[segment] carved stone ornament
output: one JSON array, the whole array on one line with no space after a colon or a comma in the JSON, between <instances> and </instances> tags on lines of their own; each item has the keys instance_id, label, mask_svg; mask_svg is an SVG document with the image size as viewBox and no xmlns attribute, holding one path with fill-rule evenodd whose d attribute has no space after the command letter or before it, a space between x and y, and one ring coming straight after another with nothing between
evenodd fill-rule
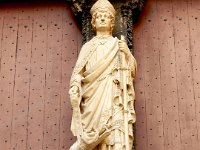
<instances>
[{"instance_id":1,"label":"carved stone ornament","mask_svg":"<svg viewBox=\"0 0 200 150\"><path fill-rule=\"evenodd\" d=\"M71 146L70 150L130 150L134 149L134 124L136 120L136 116L134 108L135 95L133 82L136 72L136 61L131 52L133 48L132 41L133 9L139 9L138 6L142 5L142 1L119 1L121 2L104 0L91 1L86 4L85 1L79 1L73 0L72 2L73 8L77 15L82 17L82 31L84 42L74 69L70 82L70 89L69 91L71 104L73 109L73 112L71 126L72 133L77 137L77 141Z\"/></svg>"},{"instance_id":2,"label":"carved stone ornament","mask_svg":"<svg viewBox=\"0 0 200 150\"><path fill-rule=\"evenodd\" d=\"M110 0L116 11L115 27L113 32L113 36L117 36L118 37L123 33L127 39L127 42L129 47L132 52L133 50L133 46L132 42L133 36L132 32L133 30L133 23L136 22L139 16L146 1L147 0ZM71 5L72 10L78 21L80 26L82 27L83 43L83 44L91 39L95 34L90 22L91 22L91 17L90 10L92 6L96 1L97 0L67 0Z\"/></svg>"}]
</instances>

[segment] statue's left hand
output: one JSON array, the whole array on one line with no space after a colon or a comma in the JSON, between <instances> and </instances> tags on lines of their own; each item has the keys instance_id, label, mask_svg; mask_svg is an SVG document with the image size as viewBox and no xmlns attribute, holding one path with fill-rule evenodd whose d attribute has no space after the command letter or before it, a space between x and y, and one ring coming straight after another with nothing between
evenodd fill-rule
<instances>
[{"instance_id":1,"label":"statue's left hand","mask_svg":"<svg viewBox=\"0 0 200 150\"><path fill-rule=\"evenodd\" d=\"M120 39L122 40L119 40L118 44L119 46L119 50L125 53L125 55L128 55L129 51L128 45L127 44L125 40L124 39Z\"/></svg>"}]
</instances>

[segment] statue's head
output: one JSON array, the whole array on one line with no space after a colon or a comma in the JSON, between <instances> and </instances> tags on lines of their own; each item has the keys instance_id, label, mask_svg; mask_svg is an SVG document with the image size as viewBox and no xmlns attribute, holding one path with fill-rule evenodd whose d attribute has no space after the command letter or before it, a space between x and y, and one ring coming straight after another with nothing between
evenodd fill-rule
<instances>
[{"instance_id":1,"label":"statue's head","mask_svg":"<svg viewBox=\"0 0 200 150\"><path fill-rule=\"evenodd\" d=\"M114 29L115 14L115 10L112 4L107 0L98 0L92 7L90 11L91 15L92 15L92 19L91 23L94 29L97 30L109 30L112 34L113 27Z\"/></svg>"}]
</instances>

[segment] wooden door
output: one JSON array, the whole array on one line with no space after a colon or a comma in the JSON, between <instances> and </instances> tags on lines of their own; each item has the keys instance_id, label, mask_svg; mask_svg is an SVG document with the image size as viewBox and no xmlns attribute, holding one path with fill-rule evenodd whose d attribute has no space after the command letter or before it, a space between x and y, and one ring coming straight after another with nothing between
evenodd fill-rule
<instances>
[{"instance_id":1,"label":"wooden door","mask_svg":"<svg viewBox=\"0 0 200 150\"><path fill-rule=\"evenodd\" d=\"M200 56L199 45L200 29L199 23L200 15L199 11L200 7L200 0L174 0L170 1L166 0L149 0L146 5L140 20L136 26L134 32L135 56L138 62L138 71L137 78L135 83L137 96L136 107L137 112L136 137L137 150L188 150L186 149L196 150L200 150L200 138L199 140L200 130L200 89L199 82L200 78L199 74L200 66Z\"/></svg>"},{"instance_id":2,"label":"wooden door","mask_svg":"<svg viewBox=\"0 0 200 150\"><path fill-rule=\"evenodd\" d=\"M0 150L67 150L72 143L73 138L70 129L71 109L68 97L69 79L81 45L81 35L69 6L64 2L55 2L33 3L13 3L1 4L0 9L0 65Z\"/></svg>"}]
</instances>

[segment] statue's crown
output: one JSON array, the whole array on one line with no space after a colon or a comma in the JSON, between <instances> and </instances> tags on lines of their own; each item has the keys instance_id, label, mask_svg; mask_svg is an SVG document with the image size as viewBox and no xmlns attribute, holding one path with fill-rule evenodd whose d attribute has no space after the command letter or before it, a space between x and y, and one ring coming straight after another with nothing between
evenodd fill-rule
<instances>
[{"instance_id":1,"label":"statue's crown","mask_svg":"<svg viewBox=\"0 0 200 150\"><path fill-rule=\"evenodd\" d=\"M90 11L91 15L92 15L97 11L107 11L113 14L114 16L115 14L115 10L112 4L107 0L97 0L97 1L92 7Z\"/></svg>"}]
</instances>

